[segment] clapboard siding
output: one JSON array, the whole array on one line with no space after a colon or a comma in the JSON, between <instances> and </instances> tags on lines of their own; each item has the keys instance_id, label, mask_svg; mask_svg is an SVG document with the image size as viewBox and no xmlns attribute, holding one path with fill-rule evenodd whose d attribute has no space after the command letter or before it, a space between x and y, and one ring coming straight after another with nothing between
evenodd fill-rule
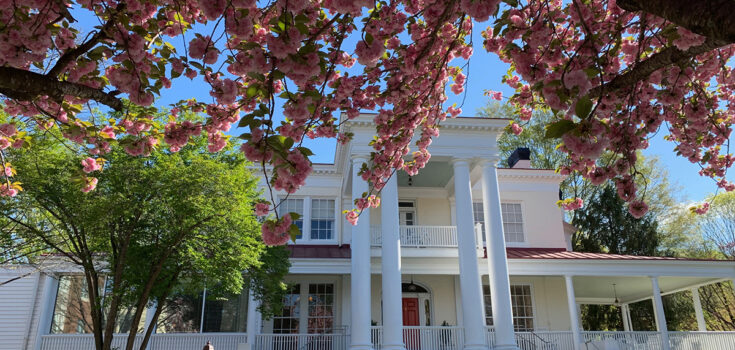
<instances>
[{"instance_id":1,"label":"clapboard siding","mask_svg":"<svg viewBox=\"0 0 735 350\"><path fill-rule=\"evenodd\" d=\"M4 285L0 286L0 340L0 350L12 350L23 349L26 335L30 341L30 338L35 337L35 332L30 332L28 322L32 320L33 306L37 301L38 290L37 286L39 275L38 271L34 273ZM2 268L0 271L0 281L7 281L18 276L23 275L32 271L25 269L12 269Z\"/></svg>"}]
</instances>

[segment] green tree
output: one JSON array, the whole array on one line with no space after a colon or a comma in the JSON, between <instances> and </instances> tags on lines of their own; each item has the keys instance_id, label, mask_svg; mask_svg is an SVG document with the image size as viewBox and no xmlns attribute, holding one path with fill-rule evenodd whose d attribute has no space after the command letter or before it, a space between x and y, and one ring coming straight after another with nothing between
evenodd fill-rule
<instances>
[{"instance_id":1,"label":"green tree","mask_svg":"<svg viewBox=\"0 0 735 350\"><path fill-rule=\"evenodd\" d=\"M61 255L82 269L92 305L91 318L96 350L109 350L116 322L124 315L131 324L126 349L132 350L137 332L146 332L140 350L145 348L157 319L177 287L202 288L206 283L209 296L237 294L248 285L264 302L262 309L267 314L276 308L285 289L281 281L288 269L287 255L283 248L266 248L260 237L260 225L253 213L252 205L257 196L255 179L246 168L246 162L239 152L208 153L205 148L205 140L199 139L175 153L154 150L150 157L132 157L116 145L107 155L102 171L93 171L99 182L97 190L82 194L73 182L85 181L86 173L76 170L85 157L58 140L58 135L51 132L36 137L31 148L9 152L8 159L19 172L17 179L24 184L25 193L14 198L2 197L0 213L11 241L42 241L47 250ZM159 305L149 328L139 330L144 309L152 301ZM108 276L111 283L102 286L102 276Z\"/></svg>"}]
</instances>

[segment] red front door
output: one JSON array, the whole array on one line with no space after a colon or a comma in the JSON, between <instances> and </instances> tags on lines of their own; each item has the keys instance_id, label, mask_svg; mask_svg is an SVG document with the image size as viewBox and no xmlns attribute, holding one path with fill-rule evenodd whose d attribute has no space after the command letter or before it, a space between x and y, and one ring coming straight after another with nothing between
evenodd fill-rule
<instances>
[{"instance_id":1,"label":"red front door","mask_svg":"<svg viewBox=\"0 0 735 350\"><path fill-rule=\"evenodd\" d=\"M418 298L403 298L402 303L403 325L406 326L420 326L419 311L419 302ZM404 329L404 340L407 350L420 350L420 334L418 329Z\"/></svg>"}]
</instances>

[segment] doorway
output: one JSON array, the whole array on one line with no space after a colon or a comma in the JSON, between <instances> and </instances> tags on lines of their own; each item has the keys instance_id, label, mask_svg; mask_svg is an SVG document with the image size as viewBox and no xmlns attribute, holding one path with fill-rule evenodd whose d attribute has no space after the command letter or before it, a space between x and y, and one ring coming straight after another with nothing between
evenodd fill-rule
<instances>
[{"instance_id":1,"label":"doorway","mask_svg":"<svg viewBox=\"0 0 735 350\"><path fill-rule=\"evenodd\" d=\"M419 309L420 311L419 298L415 297L404 297L402 300L402 304L403 326L420 326L420 316ZM416 328L404 328L403 335L405 345L407 350L419 350L421 347L420 334L420 330Z\"/></svg>"}]
</instances>

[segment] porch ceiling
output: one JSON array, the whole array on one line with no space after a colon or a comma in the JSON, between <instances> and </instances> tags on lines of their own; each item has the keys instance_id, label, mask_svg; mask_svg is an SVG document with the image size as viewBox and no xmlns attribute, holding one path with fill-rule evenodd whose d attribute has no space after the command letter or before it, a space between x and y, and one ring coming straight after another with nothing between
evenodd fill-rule
<instances>
[{"instance_id":1,"label":"porch ceiling","mask_svg":"<svg viewBox=\"0 0 735 350\"><path fill-rule=\"evenodd\" d=\"M453 175L453 171L452 167L448 162L442 161L429 161L426 165L417 175L411 177L411 187L445 187ZM409 187L409 178L408 174L402 171L399 171L397 180L400 187Z\"/></svg>"},{"instance_id":2,"label":"porch ceiling","mask_svg":"<svg viewBox=\"0 0 735 350\"><path fill-rule=\"evenodd\" d=\"M618 298L621 303L635 302L652 297L652 290L651 279L647 277L619 276L574 276L574 290L576 299L581 302L586 303L599 303L603 304L612 303L615 298L614 283ZM722 279L707 277L679 277L665 276L659 278L659 284L662 295L669 294L702 285L716 282Z\"/></svg>"}]
</instances>

